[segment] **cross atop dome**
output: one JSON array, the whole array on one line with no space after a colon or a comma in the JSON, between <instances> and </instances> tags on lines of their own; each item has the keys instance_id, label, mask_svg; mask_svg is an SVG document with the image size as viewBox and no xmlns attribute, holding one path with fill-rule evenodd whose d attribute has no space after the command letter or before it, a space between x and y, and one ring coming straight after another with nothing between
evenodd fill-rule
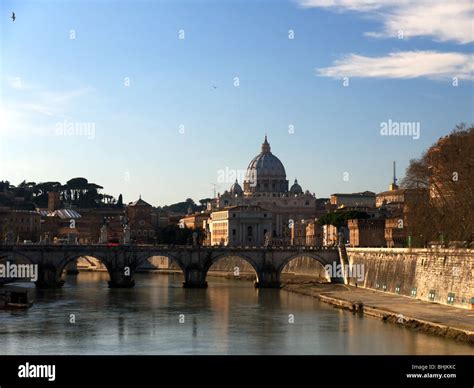
<instances>
[{"instance_id":1,"label":"cross atop dome","mask_svg":"<svg viewBox=\"0 0 474 388\"><path fill-rule=\"evenodd\" d=\"M263 154L264 153L270 153L271 151L270 144L269 144L267 139L267 135L265 133L265 138L261 149Z\"/></svg>"}]
</instances>

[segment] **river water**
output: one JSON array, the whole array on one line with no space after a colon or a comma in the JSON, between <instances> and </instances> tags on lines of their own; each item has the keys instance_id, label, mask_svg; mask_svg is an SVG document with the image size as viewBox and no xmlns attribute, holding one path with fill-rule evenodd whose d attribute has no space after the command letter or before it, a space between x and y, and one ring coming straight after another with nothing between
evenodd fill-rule
<instances>
[{"instance_id":1,"label":"river water","mask_svg":"<svg viewBox=\"0 0 474 388\"><path fill-rule=\"evenodd\" d=\"M108 289L106 273L84 272L77 276L67 276L65 286L58 290L34 290L36 299L33 307L26 311L0 311L0 355L19 354L26 355L47 354L279 354L474 354L473 347L450 340L417 332L369 317L363 317L323 304L314 298L280 290L256 290L251 282L208 277L209 289L182 289L182 276L157 274L137 274L135 289Z\"/></svg>"}]
</instances>

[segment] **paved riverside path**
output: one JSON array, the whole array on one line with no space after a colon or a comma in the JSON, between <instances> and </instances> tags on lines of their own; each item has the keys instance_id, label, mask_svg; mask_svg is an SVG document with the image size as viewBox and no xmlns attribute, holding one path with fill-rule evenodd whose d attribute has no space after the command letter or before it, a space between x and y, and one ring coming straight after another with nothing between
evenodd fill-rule
<instances>
[{"instance_id":1,"label":"paved riverside path","mask_svg":"<svg viewBox=\"0 0 474 388\"><path fill-rule=\"evenodd\" d=\"M470 332L471 336L474 336L474 310L469 310L417 299L385 292L361 288L357 288L353 286L330 284L319 284L315 283L309 284L288 283L283 288L288 290L318 297L322 300L334 299L352 304L362 303L365 309L367 307L383 311L394 314L401 314L406 320L411 319L448 327L454 329Z\"/></svg>"}]
</instances>

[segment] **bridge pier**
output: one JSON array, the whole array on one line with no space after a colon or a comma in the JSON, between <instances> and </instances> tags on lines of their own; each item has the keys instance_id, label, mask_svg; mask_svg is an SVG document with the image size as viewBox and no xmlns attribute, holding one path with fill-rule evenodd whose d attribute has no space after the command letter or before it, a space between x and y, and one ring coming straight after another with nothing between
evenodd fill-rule
<instances>
[{"instance_id":1,"label":"bridge pier","mask_svg":"<svg viewBox=\"0 0 474 388\"><path fill-rule=\"evenodd\" d=\"M132 278L124 278L126 277L119 279L115 278L108 281L108 284L109 288L133 288L135 285L135 280Z\"/></svg>"},{"instance_id":2,"label":"bridge pier","mask_svg":"<svg viewBox=\"0 0 474 388\"><path fill-rule=\"evenodd\" d=\"M78 275L79 273L78 267L77 265L77 261L71 261L66 267L66 271L67 275Z\"/></svg>"},{"instance_id":3,"label":"bridge pier","mask_svg":"<svg viewBox=\"0 0 474 388\"><path fill-rule=\"evenodd\" d=\"M271 268L267 268L257 274L257 280L255 283L255 287L258 288L272 288L277 289L281 288L281 284L279 274L275 269Z\"/></svg>"},{"instance_id":4,"label":"bridge pier","mask_svg":"<svg viewBox=\"0 0 474 388\"><path fill-rule=\"evenodd\" d=\"M122 270L119 270L115 271L109 271L110 280L108 282L109 288L133 288L135 285L135 281L133 277L132 273L127 274Z\"/></svg>"},{"instance_id":5,"label":"bridge pier","mask_svg":"<svg viewBox=\"0 0 474 388\"><path fill-rule=\"evenodd\" d=\"M38 278L35 284L37 288L45 289L49 289L60 288L63 286L64 282L58 274L56 268L44 268L39 267L38 272Z\"/></svg>"},{"instance_id":6,"label":"bridge pier","mask_svg":"<svg viewBox=\"0 0 474 388\"><path fill-rule=\"evenodd\" d=\"M330 277L330 283L341 284L345 284L345 278L343 277Z\"/></svg>"},{"instance_id":7,"label":"bridge pier","mask_svg":"<svg viewBox=\"0 0 474 388\"><path fill-rule=\"evenodd\" d=\"M183 288L207 288L208 285L206 279L206 272L199 268L191 267L187 269L184 274L185 276L185 280L183 283Z\"/></svg>"}]
</instances>

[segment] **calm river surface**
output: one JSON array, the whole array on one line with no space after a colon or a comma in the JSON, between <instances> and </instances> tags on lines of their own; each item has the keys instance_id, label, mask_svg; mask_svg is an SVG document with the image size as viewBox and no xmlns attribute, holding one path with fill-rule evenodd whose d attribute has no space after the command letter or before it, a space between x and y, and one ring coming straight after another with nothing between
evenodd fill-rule
<instances>
[{"instance_id":1,"label":"calm river surface","mask_svg":"<svg viewBox=\"0 0 474 388\"><path fill-rule=\"evenodd\" d=\"M86 272L76 276L68 276L64 287L59 290L36 290L35 305L27 311L0 311L0 354L229 354L474 354L473 347L400 327L367 317L360 317L324 304L311 297L275 290L256 290L251 282L230 280L208 277L209 289L182 289L182 276L157 274L136 274L136 286L132 289L109 289L107 285L108 276L104 273ZM75 315L76 323L70 323L71 314ZM295 323L288 323L293 316Z\"/></svg>"}]
</instances>

